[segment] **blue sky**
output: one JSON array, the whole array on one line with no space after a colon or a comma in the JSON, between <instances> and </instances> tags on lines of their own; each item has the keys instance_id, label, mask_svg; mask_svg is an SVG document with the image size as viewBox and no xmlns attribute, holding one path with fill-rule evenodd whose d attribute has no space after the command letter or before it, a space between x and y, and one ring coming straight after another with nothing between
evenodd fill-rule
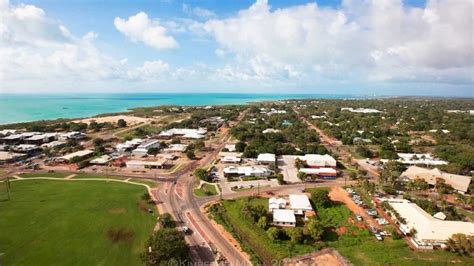
<instances>
[{"instance_id":1,"label":"blue sky","mask_svg":"<svg viewBox=\"0 0 474 266\"><path fill-rule=\"evenodd\" d=\"M420 1L375 0L267 1L187 1L165 0L142 1L12 1L0 0L0 11L6 19L0 20L0 33L5 32L0 40L0 52L5 59L0 65L0 92L10 93L73 92L126 92L135 91L232 92L329 93L474 96L473 79L474 54L472 40L472 1L438 0Z\"/></svg>"}]
</instances>

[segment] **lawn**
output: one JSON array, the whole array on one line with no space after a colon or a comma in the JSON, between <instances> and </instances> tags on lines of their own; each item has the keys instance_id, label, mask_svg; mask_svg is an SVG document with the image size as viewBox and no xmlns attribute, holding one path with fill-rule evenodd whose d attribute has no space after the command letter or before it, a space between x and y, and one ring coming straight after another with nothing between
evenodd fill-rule
<instances>
[{"instance_id":1,"label":"lawn","mask_svg":"<svg viewBox=\"0 0 474 266\"><path fill-rule=\"evenodd\" d=\"M218 192L215 185L205 183L200 187L202 188L198 188L194 189L194 194L197 196L201 197L217 195L218 193Z\"/></svg>"},{"instance_id":2,"label":"lawn","mask_svg":"<svg viewBox=\"0 0 474 266\"><path fill-rule=\"evenodd\" d=\"M19 175L19 176L25 178L38 177L42 177L59 178L64 178L71 174L65 173L53 172L50 172L46 173L24 173Z\"/></svg>"},{"instance_id":3,"label":"lawn","mask_svg":"<svg viewBox=\"0 0 474 266\"><path fill-rule=\"evenodd\" d=\"M0 201L1 218L0 225L0 264L5 265L77 265L142 265L138 254L142 252L146 240L151 233L155 223L155 217L147 213L147 208L153 208L141 200L141 196L145 193L145 187L115 182L89 181L20 180L11 182L11 201Z\"/></svg>"},{"instance_id":4,"label":"lawn","mask_svg":"<svg viewBox=\"0 0 474 266\"><path fill-rule=\"evenodd\" d=\"M74 176L73 179L90 179L95 178L108 179L125 180L126 178L127 177L111 176L99 175L95 174L83 173L79 173Z\"/></svg>"}]
</instances>

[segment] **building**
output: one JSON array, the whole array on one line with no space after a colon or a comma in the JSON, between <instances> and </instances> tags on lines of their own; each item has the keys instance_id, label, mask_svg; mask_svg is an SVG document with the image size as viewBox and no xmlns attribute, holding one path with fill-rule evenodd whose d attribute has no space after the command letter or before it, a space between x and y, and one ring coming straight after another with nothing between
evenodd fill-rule
<instances>
[{"instance_id":1,"label":"building","mask_svg":"<svg viewBox=\"0 0 474 266\"><path fill-rule=\"evenodd\" d=\"M124 143L117 144L116 149L119 152L125 152L130 151L133 149L134 149L144 141L141 139L136 138L128 141L127 141Z\"/></svg>"},{"instance_id":2,"label":"building","mask_svg":"<svg viewBox=\"0 0 474 266\"><path fill-rule=\"evenodd\" d=\"M295 227L296 225L296 219L295 214L293 210L285 209L274 209L273 212L273 225L277 226L288 227Z\"/></svg>"},{"instance_id":3,"label":"building","mask_svg":"<svg viewBox=\"0 0 474 266\"><path fill-rule=\"evenodd\" d=\"M273 197L269 198L269 206L268 208L270 212L273 212L273 210L278 209L285 209L286 207L287 202L285 199L281 198L278 198Z\"/></svg>"},{"instance_id":4,"label":"building","mask_svg":"<svg viewBox=\"0 0 474 266\"><path fill-rule=\"evenodd\" d=\"M0 151L0 164L11 163L13 163L27 158L27 155L25 154L16 153L4 151Z\"/></svg>"},{"instance_id":5,"label":"building","mask_svg":"<svg viewBox=\"0 0 474 266\"><path fill-rule=\"evenodd\" d=\"M204 138L206 133L207 133L207 129L203 128L194 129L180 128L174 128L164 131L162 131L158 136L161 138L171 138L174 136L181 136L182 138L189 139L200 139Z\"/></svg>"},{"instance_id":6,"label":"building","mask_svg":"<svg viewBox=\"0 0 474 266\"><path fill-rule=\"evenodd\" d=\"M46 133L42 134L34 135L30 137L25 139L25 142L28 144L40 145L42 144L51 142L57 139L58 135L58 133Z\"/></svg>"},{"instance_id":7,"label":"building","mask_svg":"<svg viewBox=\"0 0 474 266\"><path fill-rule=\"evenodd\" d=\"M131 160L126 162L126 166L127 168L140 169L163 169L171 167L172 165L168 159L164 158L159 158L158 160L152 161Z\"/></svg>"},{"instance_id":8,"label":"building","mask_svg":"<svg viewBox=\"0 0 474 266\"><path fill-rule=\"evenodd\" d=\"M235 152L236 150L235 144L226 144L224 148L227 149L228 152Z\"/></svg>"},{"instance_id":9,"label":"building","mask_svg":"<svg viewBox=\"0 0 474 266\"><path fill-rule=\"evenodd\" d=\"M307 154L303 156L299 156L295 157L297 158L304 162L304 164L308 166L310 168L331 168L336 169L337 165L337 161L331 156L327 154L323 155L315 154Z\"/></svg>"},{"instance_id":10,"label":"building","mask_svg":"<svg viewBox=\"0 0 474 266\"><path fill-rule=\"evenodd\" d=\"M474 236L474 223L458 221L445 221L433 217L417 205L407 200L399 199L387 199L388 202L393 209L397 212L399 216L405 218L406 224L400 223L400 230L406 235L410 235L413 229L415 232L411 239L412 243L417 247L421 249L431 249L434 247L443 247L451 236L454 234L461 233L470 236Z\"/></svg>"},{"instance_id":11,"label":"building","mask_svg":"<svg viewBox=\"0 0 474 266\"><path fill-rule=\"evenodd\" d=\"M132 151L133 154L137 156L144 156L148 154L148 150L151 148L159 148L160 146L160 141L158 140L147 140L149 141L142 142L136 149Z\"/></svg>"},{"instance_id":12,"label":"building","mask_svg":"<svg viewBox=\"0 0 474 266\"><path fill-rule=\"evenodd\" d=\"M90 161L91 164L100 165L105 165L109 163L112 159L112 157L108 155L103 155Z\"/></svg>"},{"instance_id":13,"label":"building","mask_svg":"<svg viewBox=\"0 0 474 266\"><path fill-rule=\"evenodd\" d=\"M4 130L0 130L0 136L6 136L14 134L16 134L17 130L13 129L2 129Z\"/></svg>"},{"instance_id":14,"label":"building","mask_svg":"<svg viewBox=\"0 0 474 266\"><path fill-rule=\"evenodd\" d=\"M341 108L341 111L349 111L355 113L362 113L366 114L375 113L381 113L381 111L375 109L365 108L355 108L357 109L351 108Z\"/></svg>"},{"instance_id":15,"label":"building","mask_svg":"<svg viewBox=\"0 0 474 266\"><path fill-rule=\"evenodd\" d=\"M13 134L9 135L0 139L1 143L7 145L16 145L21 143L23 139L22 135L20 134Z\"/></svg>"},{"instance_id":16,"label":"building","mask_svg":"<svg viewBox=\"0 0 474 266\"><path fill-rule=\"evenodd\" d=\"M81 132L73 131L74 132L70 132L59 134L59 140L63 141L72 140L79 140L83 139L87 137L87 135Z\"/></svg>"},{"instance_id":17,"label":"building","mask_svg":"<svg viewBox=\"0 0 474 266\"><path fill-rule=\"evenodd\" d=\"M271 175L272 171L265 167L244 166L238 167L233 166L229 166L229 167L224 168L224 176L228 177L233 176L245 176L249 177L250 176L261 177L265 177Z\"/></svg>"},{"instance_id":18,"label":"building","mask_svg":"<svg viewBox=\"0 0 474 266\"><path fill-rule=\"evenodd\" d=\"M315 175L322 178L327 179L333 179L337 177L337 173L336 169L332 168L325 167L323 168L300 168L299 171L304 173L308 175Z\"/></svg>"},{"instance_id":19,"label":"building","mask_svg":"<svg viewBox=\"0 0 474 266\"><path fill-rule=\"evenodd\" d=\"M399 158L397 161L403 164L416 165L416 164L431 165L431 166L444 165L448 164L448 162L434 158L431 154L427 153L424 154L420 153L397 153L397 154Z\"/></svg>"},{"instance_id":20,"label":"building","mask_svg":"<svg viewBox=\"0 0 474 266\"><path fill-rule=\"evenodd\" d=\"M221 126L226 120L219 116L213 116L215 117L211 117L204 119L200 120L200 124L209 124L217 126Z\"/></svg>"},{"instance_id":21,"label":"building","mask_svg":"<svg viewBox=\"0 0 474 266\"><path fill-rule=\"evenodd\" d=\"M219 152L218 156L221 161L224 157L235 157L240 158L242 157L242 153L234 152L221 152L223 151Z\"/></svg>"},{"instance_id":22,"label":"building","mask_svg":"<svg viewBox=\"0 0 474 266\"><path fill-rule=\"evenodd\" d=\"M410 166L407 170L400 175L400 177L406 180L414 180L418 178L425 180L430 186L436 186L436 179L443 179L447 185L449 185L458 192L463 194L467 192L472 181L472 177L469 176L457 175L443 172L436 168L435 169L431 169L414 166Z\"/></svg>"},{"instance_id":23,"label":"building","mask_svg":"<svg viewBox=\"0 0 474 266\"><path fill-rule=\"evenodd\" d=\"M307 211L312 211L313 209L310 202L308 197L304 194L290 194L289 197L290 207L294 212L297 215L302 215Z\"/></svg>"},{"instance_id":24,"label":"building","mask_svg":"<svg viewBox=\"0 0 474 266\"><path fill-rule=\"evenodd\" d=\"M188 146L187 144L170 144L170 145L162 151L170 153L179 152L185 152Z\"/></svg>"},{"instance_id":25,"label":"building","mask_svg":"<svg viewBox=\"0 0 474 266\"><path fill-rule=\"evenodd\" d=\"M241 162L241 158L236 156L225 156L220 159L221 164L222 163L228 163L239 164Z\"/></svg>"},{"instance_id":26,"label":"building","mask_svg":"<svg viewBox=\"0 0 474 266\"><path fill-rule=\"evenodd\" d=\"M274 133L278 133L282 131L278 129L268 128L264 130L261 132L264 134Z\"/></svg>"},{"instance_id":27,"label":"building","mask_svg":"<svg viewBox=\"0 0 474 266\"><path fill-rule=\"evenodd\" d=\"M257 158L257 162L260 164L271 165L275 165L276 163L276 158L275 154L267 153L262 153L264 154L259 154Z\"/></svg>"},{"instance_id":28,"label":"building","mask_svg":"<svg viewBox=\"0 0 474 266\"><path fill-rule=\"evenodd\" d=\"M41 147L44 148L57 148L62 147L66 145L66 142L64 141L53 141L51 142L42 144Z\"/></svg>"},{"instance_id":29,"label":"building","mask_svg":"<svg viewBox=\"0 0 474 266\"><path fill-rule=\"evenodd\" d=\"M14 151L22 153L29 153L27 154L33 153L40 150L40 147L36 145L28 144L22 144L15 146L11 148Z\"/></svg>"},{"instance_id":30,"label":"building","mask_svg":"<svg viewBox=\"0 0 474 266\"><path fill-rule=\"evenodd\" d=\"M81 159L85 159L91 156L94 152L91 150L81 150L83 151L79 151L72 153L66 155L58 158L59 161L68 162L70 162L71 159L77 157Z\"/></svg>"}]
</instances>

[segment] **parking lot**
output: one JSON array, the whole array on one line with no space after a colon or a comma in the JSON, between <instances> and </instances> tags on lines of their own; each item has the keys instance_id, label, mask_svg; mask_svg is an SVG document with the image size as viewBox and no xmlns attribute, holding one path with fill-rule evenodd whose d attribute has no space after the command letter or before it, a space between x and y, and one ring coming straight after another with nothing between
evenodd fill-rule
<instances>
[{"instance_id":1,"label":"parking lot","mask_svg":"<svg viewBox=\"0 0 474 266\"><path fill-rule=\"evenodd\" d=\"M302 181L297 177L297 169L295 166L295 156L291 155L285 155L278 159L278 166L281 170L282 175L283 173L284 180L288 183L298 183Z\"/></svg>"}]
</instances>

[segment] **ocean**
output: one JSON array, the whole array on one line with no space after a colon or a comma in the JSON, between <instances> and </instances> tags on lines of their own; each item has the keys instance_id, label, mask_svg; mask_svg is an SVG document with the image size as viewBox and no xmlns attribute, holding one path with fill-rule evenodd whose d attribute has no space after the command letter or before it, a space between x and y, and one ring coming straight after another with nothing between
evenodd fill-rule
<instances>
[{"instance_id":1,"label":"ocean","mask_svg":"<svg viewBox=\"0 0 474 266\"><path fill-rule=\"evenodd\" d=\"M353 98L356 96L346 95L306 94L250 94L228 93L173 93L175 94L167 93L112 93L108 94L41 94L36 95L30 94L0 94L0 124L8 124L12 123L63 118L77 118L88 117L104 113L123 112L134 107L144 107L166 105L178 105L191 106L210 105L243 104L251 102L270 100L297 99L320 98L331 98L335 99L346 98Z\"/></svg>"}]
</instances>

